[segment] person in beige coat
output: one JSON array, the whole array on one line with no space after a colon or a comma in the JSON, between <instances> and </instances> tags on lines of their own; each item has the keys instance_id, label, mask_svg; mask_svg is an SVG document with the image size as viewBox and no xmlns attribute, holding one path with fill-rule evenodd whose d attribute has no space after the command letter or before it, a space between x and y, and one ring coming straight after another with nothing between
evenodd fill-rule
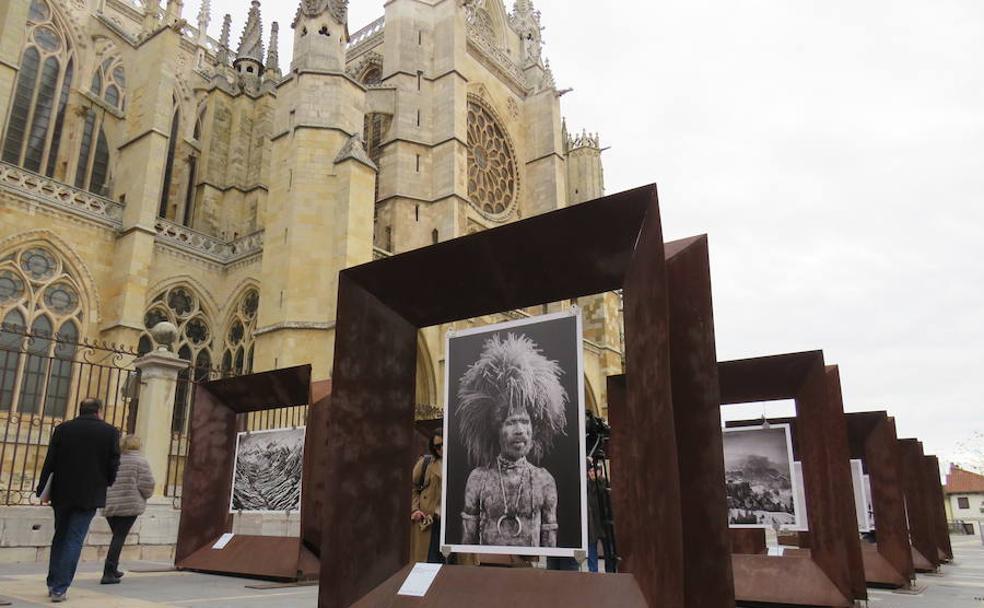
<instances>
[{"instance_id":1,"label":"person in beige coat","mask_svg":"<svg viewBox=\"0 0 984 608\"><path fill-rule=\"evenodd\" d=\"M442 495L443 435L439 430L429 441L429 454L421 457L415 465L412 476L413 486L411 513L413 529L411 540L411 553L414 562L444 563L444 558L440 551L440 514Z\"/></svg>"},{"instance_id":2,"label":"person in beige coat","mask_svg":"<svg viewBox=\"0 0 984 608\"><path fill-rule=\"evenodd\" d=\"M148 461L140 452L142 445L138 436L126 435L121 442L122 451L119 469L114 484L107 490L107 498L103 513L107 520L112 531L112 538L106 558L101 584L118 584L123 574L118 568L120 555L127 536L138 517L145 512L147 500L153 495L155 480Z\"/></svg>"}]
</instances>

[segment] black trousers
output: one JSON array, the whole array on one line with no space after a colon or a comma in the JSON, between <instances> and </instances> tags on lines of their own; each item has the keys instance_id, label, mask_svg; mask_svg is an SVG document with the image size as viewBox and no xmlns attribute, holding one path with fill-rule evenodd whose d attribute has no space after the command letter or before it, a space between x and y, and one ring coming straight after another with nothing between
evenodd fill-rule
<instances>
[{"instance_id":1,"label":"black trousers","mask_svg":"<svg viewBox=\"0 0 984 608\"><path fill-rule=\"evenodd\" d=\"M113 575L118 571L119 560L121 552L128 534L136 520L138 516L119 516L115 517L106 517L113 535L106 558L104 569L104 574Z\"/></svg>"},{"instance_id":2,"label":"black trousers","mask_svg":"<svg viewBox=\"0 0 984 608\"><path fill-rule=\"evenodd\" d=\"M447 562L440 550L440 528L441 524L439 518L435 516L430 529L430 538L427 561L430 563L438 563L443 564Z\"/></svg>"}]
</instances>

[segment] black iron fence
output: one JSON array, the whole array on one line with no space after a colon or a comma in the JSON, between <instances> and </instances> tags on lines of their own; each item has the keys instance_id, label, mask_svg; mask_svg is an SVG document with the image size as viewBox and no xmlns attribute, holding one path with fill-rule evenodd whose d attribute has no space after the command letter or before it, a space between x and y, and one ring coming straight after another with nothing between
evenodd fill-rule
<instances>
[{"instance_id":1,"label":"black iron fence","mask_svg":"<svg viewBox=\"0 0 984 608\"><path fill-rule=\"evenodd\" d=\"M104 404L103 419L124 431L133 429L139 390L139 375L132 365L138 354L124 346L56 334L33 332L21 326L3 324L0 328L0 505L25 505L38 503L34 495L52 431L60 423L77 415L80 401L89 397L101 399Z\"/></svg>"}]
</instances>

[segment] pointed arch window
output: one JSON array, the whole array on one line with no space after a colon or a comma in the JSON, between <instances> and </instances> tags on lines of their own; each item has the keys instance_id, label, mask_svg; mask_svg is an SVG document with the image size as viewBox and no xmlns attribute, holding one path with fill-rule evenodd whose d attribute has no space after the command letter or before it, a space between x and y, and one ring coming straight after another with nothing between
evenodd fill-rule
<instances>
[{"instance_id":1,"label":"pointed arch window","mask_svg":"<svg viewBox=\"0 0 984 608\"><path fill-rule=\"evenodd\" d=\"M159 217L163 218L167 218L167 208L170 195L177 141L180 130L180 113L175 99L175 107L172 119L166 160L164 177L159 208Z\"/></svg>"},{"instance_id":2,"label":"pointed arch window","mask_svg":"<svg viewBox=\"0 0 984 608\"><path fill-rule=\"evenodd\" d=\"M375 64L371 64L364 72L360 80L364 85L369 86L379 84L382 80L382 72L381 67Z\"/></svg>"},{"instance_id":3,"label":"pointed arch window","mask_svg":"<svg viewBox=\"0 0 984 608\"><path fill-rule=\"evenodd\" d=\"M90 92L103 100L112 107L121 111L125 109L126 76L124 67L120 58L116 56L110 56L103 60L94 72L90 86Z\"/></svg>"},{"instance_id":4,"label":"pointed arch window","mask_svg":"<svg viewBox=\"0 0 984 608\"><path fill-rule=\"evenodd\" d=\"M66 105L74 71L74 54L68 39L62 32L46 0L32 0L27 23L27 42L23 51L3 142L1 158L5 161L51 177L55 170Z\"/></svg>"},{"instance_id":5,"label":"pointed arch window","mask_svg":"<svg viewBox=\"0 0 984 608\"><path fill-rule=\"evenodd\" d=\"M109 146L102 125L102 119L95 110L89 109L86 114L79 152L79 159L76 172L75 187L88 190L97 194L108 195L107 187L109 168Z\"/></svg>"},{"instance_id":6,"label":"pointed arch window","mask_svg":"<svg viewBox=\"0 0 984 608\"><path fill-rule=\"evenodd\" d=\"M76 370L75 359L84 316L81 292L78 281L63 259L43 243L20 247L4 256L0 262L0 319L3 323L0 333L0 411L11 411L26 415L41 415L59 418L64 416L68 408L73 379Z\"/></svg>"},{"instance_id":7,"label":"pointed arch window","mask_svg":"<svg viewBox=\"0 0 984 608\"><path fill-rule=\"evenodd\" d=\"M225 336L225 344L222 361L222 368L224 372L230 372L236 375L252 373L255 347L255 332L259 303L259 292L253 288L249 288L238 300L229 319Z\"/></svg>"},{"instance_id":8,"label":"pointed arch window","mask_svg":"<svg viewBox=\"0 0 984 608\"><path fill-rule=\"evenodd\" d=\"M189 287L182 285L164 290L153 299L144 316L144 324L147 331L142 335L138 344L138 353L145 354L154 348L154 342L149 332L158 323L168 321L178 328L178 336L172 348L180 358L193 364L195 369L180 371L174 401L174 411L172 419L172 431L177 432L185 430L192 393L189 380L202 381L208 379L212 359L211 350L213 342L212 325L201 304L201 297Z\"/></svg>"}]
</instances>

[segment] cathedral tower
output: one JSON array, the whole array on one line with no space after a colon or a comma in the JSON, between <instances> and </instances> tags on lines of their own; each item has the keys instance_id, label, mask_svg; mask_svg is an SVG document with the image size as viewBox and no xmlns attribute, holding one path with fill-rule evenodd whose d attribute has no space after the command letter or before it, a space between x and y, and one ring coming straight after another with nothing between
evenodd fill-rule
<instances>
[{"instance_id":1,"label":"cathedral tower","mask_svg":"<svg viewBox=\"0 0 984 608\"><path fill-rule=\"evenodd\" d=\"M603 168L601 154L600 138L597 133L591 134L584 131L579 135L573 136L568 135L565 127L564 132L567 166L568 199L571 205L603 197L605 193Z\"/></svg>"},{"instance_id":2,"label":"cathedral tower","mask_svg":"<svg viewBox=\"0 0 984 608\"><path fill-rule=\"evenodd\" d=\"M266 211L261 300L265 303L260 312L256 368L263 369L313 362L315 378L330 377L338 272L347 267L372 260L373 211L376 167L367 155L362 142L365 89L345 74L344 63L347 34L347 3L343 0L303 0L293 24L295 53L291 73L277 85L277 104L272 127L271 188Z\"/></svg>"}]
</instances>

